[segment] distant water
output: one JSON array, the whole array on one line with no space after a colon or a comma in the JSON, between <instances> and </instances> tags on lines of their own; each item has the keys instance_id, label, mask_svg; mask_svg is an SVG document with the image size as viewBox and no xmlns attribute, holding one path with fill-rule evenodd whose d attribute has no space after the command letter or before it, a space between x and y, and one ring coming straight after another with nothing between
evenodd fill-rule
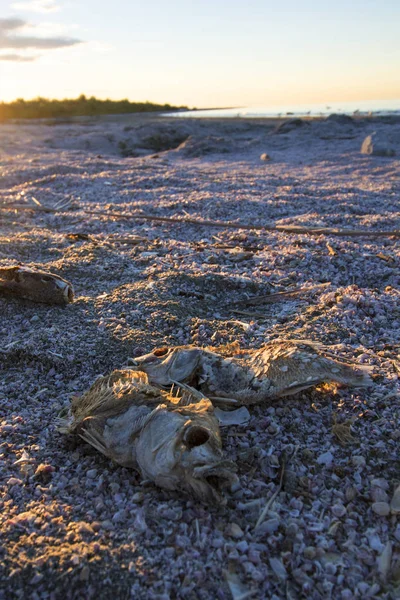
<instances>
[{"instance_id":1,"label":"distant water","mask_svg":"<svg viewBox=\"0 0 400 600\"><path fill-rule=\"evenodd\" d=\"M298 105L290 105L271 107L255 107L212 109L207 109L192 111L185 111L165 114L165 116L203 118L261 118L284 117L328 116L333 113L351 115L400 115L400 100L383 100L381 101L369 101L322 104Z\"/></svg>"}]
</instances>

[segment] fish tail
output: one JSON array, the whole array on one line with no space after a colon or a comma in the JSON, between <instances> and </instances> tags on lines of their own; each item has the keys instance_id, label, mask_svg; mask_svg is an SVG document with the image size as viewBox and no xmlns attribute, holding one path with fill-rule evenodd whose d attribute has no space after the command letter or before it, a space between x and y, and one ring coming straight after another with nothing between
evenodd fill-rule
<instances>
[{"instance_id":1,"label":"fish tail","mask_svg":"<svg viewBox=\"0 0 400 600\"><path fill-rule=\"evenodd\" d=\"M356 387L366 387L371 386L373 382L371 376L371 374L373 367L362 365L348 364L336 361L325 359L325 360L329 361L328 373L331 381Z\"/></svg>"}]
</instances>

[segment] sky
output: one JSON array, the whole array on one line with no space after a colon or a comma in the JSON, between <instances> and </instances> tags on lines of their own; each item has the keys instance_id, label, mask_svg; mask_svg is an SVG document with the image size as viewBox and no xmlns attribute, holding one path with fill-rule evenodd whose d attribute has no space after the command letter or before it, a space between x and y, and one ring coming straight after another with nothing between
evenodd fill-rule
<instances>
[{"instance_id":1,"label":"sky","mask_svg":"<svg viewBox=\"0 0 400 600\"><path fill-rule=\"evenodd\" d=\"M38 97L59 98L76 97L82 94L104 98L157 102L195 107L270 106L327 102L400 99L400 0L337 0L333 3L310 0L190 0L7 0L0 0L0 101Z\"/></svg>"}]
</instances>

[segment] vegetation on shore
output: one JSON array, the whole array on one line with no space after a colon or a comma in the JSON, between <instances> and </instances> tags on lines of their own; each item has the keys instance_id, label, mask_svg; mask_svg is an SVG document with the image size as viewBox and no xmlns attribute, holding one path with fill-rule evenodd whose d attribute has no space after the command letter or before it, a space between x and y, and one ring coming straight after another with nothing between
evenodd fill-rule
<instances>
[{"instance_id":1,"label":"vegetation on shore","mask_svg":"<svg viewBox=\"0 0 400 600\"><path fill-rule=\"evenodd\" d=\"M18 99L10 103L0 102L0 121L11 119L60 118L82 116L92 116L141 112L166 111L172 111L182 109L186 109L188 107L175 107L168 104L161 105L149 102L131 102L126 99L118 101L110 100L101 100L94 97L87 98L84 94L75 99L52 100L40 97L30 100Z\"/></svg>"}]
</instances>

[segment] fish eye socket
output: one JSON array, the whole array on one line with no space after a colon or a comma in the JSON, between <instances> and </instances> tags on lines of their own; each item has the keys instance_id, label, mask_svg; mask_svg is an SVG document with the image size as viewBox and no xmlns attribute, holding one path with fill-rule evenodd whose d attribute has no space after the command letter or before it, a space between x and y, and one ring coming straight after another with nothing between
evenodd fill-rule
<instances>
[{"instance_id":1,"label":"fish eye socket","mask_svg":"<svg viewBox=\"0 0 400 600\"><path fill-rule=\"evenodd\" d=\"M189 449L205 444L210 438L210 434L208 430L202 427L198 426L191 426L186 430L184 437L184 442Z\"/></svg>"},{"instance_id":2,"label":"fish eye socket","mask_svg":"<svg viewBox=\"0 0 400 600\"><path fill-rule=\"evenodd\" d=\"M168 352L168 348L166 347L161 348L155 349L153 353L156 357L160 357L165 356Z\"/></svg>"}]
</instances>

